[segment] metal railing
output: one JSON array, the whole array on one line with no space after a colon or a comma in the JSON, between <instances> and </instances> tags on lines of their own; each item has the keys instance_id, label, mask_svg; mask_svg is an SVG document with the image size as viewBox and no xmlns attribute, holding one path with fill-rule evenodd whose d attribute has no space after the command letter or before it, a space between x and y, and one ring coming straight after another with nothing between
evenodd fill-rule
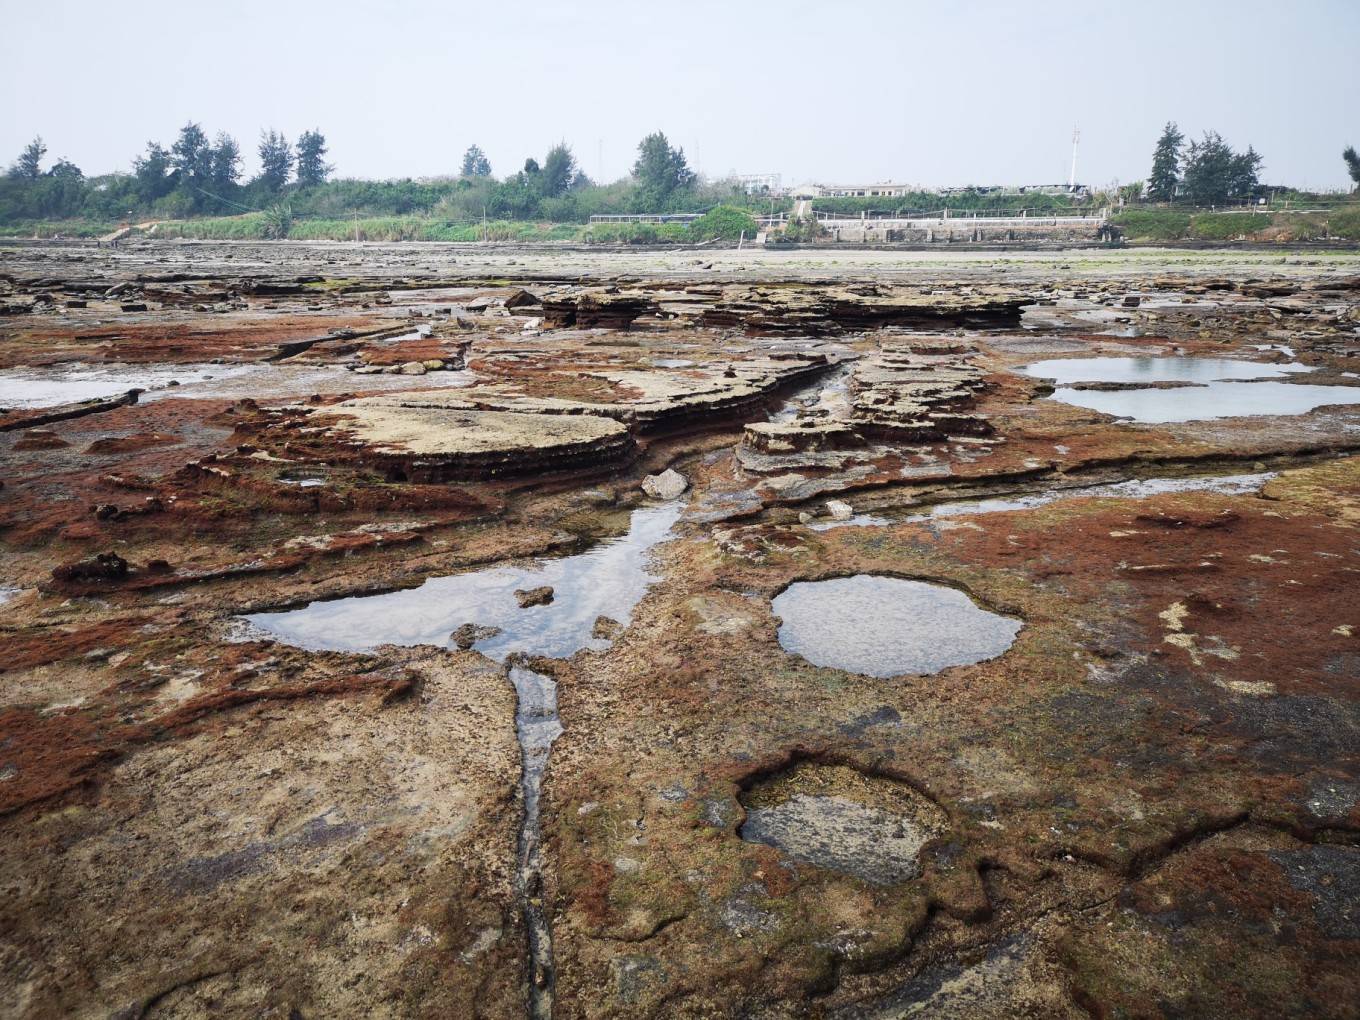
<instances>
[{"instance_id":1,"label":"metal railing","mask_svg":"<svg viewBox=\"0 0 1360 1020\"><path fill-rule=\"evenodd\" d=\"M918 220L967 219L1094 218L1108 216L1108 209L1072 209L1064 210L1029 208L1007 209L959 209L946 207L933 210L869 211L845 214L816 210L812 210L817 219L856 220Z\"/></svg>"},{"instance_id":2,"label":"metal railing","mask_svg":"<svg viewBox=\"0 0 1360 1020\"><path fill-rule=\"evenodd\" d=\"M874 224L878 225L895 224L926 223L945 225L983 225L1009 223L1035 225L1086 224L1102 222L1109 217L1110 209L1103 208L1069 215L1032 212L1028 210L1010 211L975 211L959 212L946 209L922 214L900 215L861 216L841 215L813 210L812 215L820 223L827 224L832 223L845 226Z\"/></svg>"}]
</instances>

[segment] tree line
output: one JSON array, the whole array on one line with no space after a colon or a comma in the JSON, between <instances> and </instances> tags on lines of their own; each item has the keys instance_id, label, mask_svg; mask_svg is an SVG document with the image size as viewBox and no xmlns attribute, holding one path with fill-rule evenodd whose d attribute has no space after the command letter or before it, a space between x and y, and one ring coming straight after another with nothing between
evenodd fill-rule
<instances>
[{"instance_id":1,"label":"tree line","mask_svg":"<svg viewBox=\"0 0 1360 1020\"><path fill-rule=\"evenodd\" d=\"M1264 191L1260 179L1263 160L1251 145L1241 152L1235 150L1215 131L1205 131L1201 140L1187 140L1175 122L1167 122L1154 150L1151 170L1144 193L1148 200L1167 203L1182 201L1198 206L1213 206L1248 203L1262 196ZM1352 181L1360 187L1360 157L1352 145L1343 149L1342 158Z\"/></svg>"},{"instance_id":2,"label":"tree line","mask_svg":"<svg viewBox=\"0 0 1360 1020\"><path fill-rule=\"evenodd\" d=\"M1210 206L1248 202L1258 197L1261 188L1260 173L1264 160L1250 145L1242 152L1235 151L1216 131L1205 131L1201 140L1186 140L1175 122L1167 122L1154 151L1153 162L1146 190L1147 197L1153 201L1172 202L1182 198L1195 205Z\"/></svg>"},{"instance_id":3,"label":"tree line","mask_svg":"<svg viewBox=\"0 0 1360 1020\"><path fill-rule=\"evenodd\" d=\"M133 161L131 171L89 178L70 161L61 158L44 169L47 148L40 136L26 147L0 182L0 222L74 218L117 220L130 216L167 219L258 210L286 204L291 215L339 218L355 213L400 215L423 211L465 222L481 219L583 222L594 212L668 212L748 198L736 188L703 186L682 151L658 131L641 140L630 178L604 186L584 174L570 146L560 141L541 158L529 157L520 169L498 180L484 151L475 143L465 151L458 176L428 180L370 181L332 179L334 168L326 163L327 141L319 129L303 132L294 143L276 129L261 131L258 144L259 174L243 181L239 142L223 131L211 137L201 124L192 121L183 126L169 148L153 140Z\"/></svg>"},{"instance_id":4,"label":"tree line","mask_svg":"<svg viewBox=\"0 0 1360 1020\"><path fill-rule=\"evenodd\" d=\"M645 137L638 145L638 154L627 181L606 186L591 180L580 167L570 146L561 141L549 149L541 162L533 157L526 159L521 169L499 181L493 177L491 165L480 147L474 144L464 154L457 190L444 202L447 210L475 219L479 203L481 214L494 219L543 219L561 222L579 221L607 207L612 211L655 213L691 209L697 204L713 204L712 199L731 200L732 194L699 194L697 174L691 169L682 148L672 146L664 133L657 131Z\"/></svg>"},{"instance_id":5,"label":"tree line","mask_svg":"<svg viewBox=\"0 0 1360 1020\"><path fill-rule=\"evenodd\" d=\"M183 126L169 149L154 140L133 160L132 171L87 178L78 166L63 158L43 170L47 147L40 135L26 146L0 183L0 220L83 217L112 220L137 211L172 218L258 207L278 200L287 190L314 188L325 184L333 168L325 162L327 141L319 129L304 131L293 144L277 130L261 131L257 150L261 163L260 174L243 183L241 147L231 135L220 131L211 139L200 124L192 121Z\"/></svg>"},{"instance_id":6,"label":"tree line","mask_svg":"<svg viewBox=\"0 0 1360 1020\"><path fill-rule=\"evenodd\" d=\"M189 122L168 148L153 141L133 161L131 171L87 178L78 166L62 157L46 165L47 147L39 136L26 146L0 181L0 224L77 218L108 222L134 217L174 219L286 207L287 215L321 220L365 216L429 215L448 222L469 223L484 219L583 223L592 215L702 211L723 203L769 213L789 209L789 200L766 194L750 194L736 182L704 182L691 168L684 152L658 130L641 139L629 177L610 183L594 182L583 172L569 145L559 141L542 158L528 157L519 170L498 179L485 152L476 143L466 149L457 175L432 179L375 181L335 178L326 158L328 142L319 129L306 130L293 142L275 129L261 131L257 147L260 173L243 181L240 144L224 131L212 136L197 122ZM1130 197L1207 206L1247 202L1261 194L1261 158L1251 146L1238 153L1214 131L1188 143L1175 123L1168 123L1158 142L1146 188L1140 183L1120 190ZM952 196L948 204L957 208L985 208L988 202L1014 203L1013 197ZM1349 146L1343 155L1351 178L1360 184L1360 156ZM939 196L923 192L905 203L924 208L939 204ZM865 200L826 200L830 203L864 204Z\"/></svg>"}]
</instances>

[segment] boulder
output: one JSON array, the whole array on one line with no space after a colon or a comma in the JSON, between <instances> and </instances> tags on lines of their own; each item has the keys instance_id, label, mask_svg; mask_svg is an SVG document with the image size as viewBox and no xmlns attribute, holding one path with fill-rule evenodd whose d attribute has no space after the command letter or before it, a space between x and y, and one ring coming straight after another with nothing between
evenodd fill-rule
<instances>
[{"instance_id":1,"label":"boulder","mask_svg":"<svg viewBox=\"0 0 1360 1020\"><path fill-rule=\"evenodd\" d=\"M519 289L507 297L504 302L504 307L513 310L517 308L539 306L542 300L526 290Z\"/></svg>"},{"instance_id":2,"label":"boulder","mask_svg":"<svg viewBox=\"0 0 1360 1020\"><path fill-rule=\"evenodd\" d=\"M668 469L660 474L647 476L642 483L642 490L649 496L659 499L676 499L688 489L688 482L685 477L673 469Z\"/></svg>"},{"instance_id":3,"label":"boulder","mask_svg":"<svg viewBox=\"0 0 1360 1020\"><path fill-rule=\"evenodd\" d=\"M417 376L426 374L428 368L423 362L413 361L401 365L399 374Z\"/></svg>"},{"instance_id":4,"label":"boulder","mask_svg":"<svg viewBox=\"0 0 1360 1020\"><path fill-rule=\"evenodd\" d=\"M854 512L852 506L843 501L837 500L830 500L825 503L825 508L832 519L836 521L849 521L853 516Z\"/></svg>"}]
</instances>

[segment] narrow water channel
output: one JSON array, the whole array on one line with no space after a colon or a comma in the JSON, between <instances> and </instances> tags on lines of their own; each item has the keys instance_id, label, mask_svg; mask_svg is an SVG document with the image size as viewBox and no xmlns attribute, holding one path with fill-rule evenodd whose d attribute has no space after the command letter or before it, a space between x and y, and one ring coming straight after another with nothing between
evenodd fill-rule
<instances>
[{"instance_id":1,"label":"narrow water channel","mask_svg":"<svg viewBox=\"0 0 1360 1020\"><path fill-rule=\"evenodd\" d=\"M471 624L478 636L471 647L504 664L517 695L516 731L521 751L523 812L517 846L517 881L528 938L530 1015L536 1020L548 1020L553 1010L554 971L550 917L542 898L540 795L552 745L563 730L557 707L557 685L551 676L526 667L525 656L566 658L585 648L604 649L610 642L595 624L602 617L626 626L636 605L658 577L647 570L647 552L666 538L681 512L681 503L647 505L632 512L628 534L601 542L577 555L545 559L518 566L501 566L430 579L415 589L315 602L294 610L246 616L254 630L304 648L366 652L383 645L456 645L454 631ZM552 586L554 598L547 604L520 608L515 590Z\"/></svg>"},{"instance_id":2,"label":"narrow water channel","mask_svg":"<svg viewBox=\"0 0 1360 1020\"><path fill-rule=\"evenodd\" d=\"M816 379L811 383L796 390L776 409L770 413L768 420L777 423L793 422L803 415L823 411L830 412L847 410L848 406L848 386L856 359L847 359Z\"/></svg>"},{"instance_id":3,"label":"narrow water channel","mask_svg":"<svg viewBox=\"0 0 1360 1020\"><path fill-rule=\"evenodd\" d=\"M945 518L1034 509L1064 500L1090 498L1144 499L1155 496L1191 492L1211 492L1230 495L1256 494L1278 472L1266 471L1253 473L1166 478L1130 479L1118 482L1087 485L1069 484L1041 491L1010 496L941 502L920 513L907 513L901 510L885 510L878 513L859 513L844 521L818 521L808 525L812 530L823 531L845 526L883 526L924 522Z\"/></svg>"},{"instance_id":4,"label":"narrow water channel","mask_svg":"<svg viewBox=\"0 0 1360 1020\"><path fill-rule=\"evenodd\" d=\"M511 665L508 672L517 694L516 728L521 750L523 814L517 846L517 884L524 914L528 945L530 1014L534 1020L551 1018L555 980L550 922L542 899L541 819L540 807L542 784L552 745L563 730L557 708L557 686L553 678L520 665Z\"/></svg>"},{"instance_id":5,"label":"narrow water channel","mask_svg":"<svg viewBox=\"0 0 1360 1020\"><path fill-rule=\"evenodd\" d=\"M461 387L476 381L471 371L434 371L421 376L393 375L357 375L341 365L279 365L270 363L110 364L70 363L52 366L24 367L0 370L0 409L30 410L119 396L134 388L141 389L140 404L168 398L231 398L275 399L313 393L337 394L359 390L363 392Z\"/></svg>"}]
</instances>

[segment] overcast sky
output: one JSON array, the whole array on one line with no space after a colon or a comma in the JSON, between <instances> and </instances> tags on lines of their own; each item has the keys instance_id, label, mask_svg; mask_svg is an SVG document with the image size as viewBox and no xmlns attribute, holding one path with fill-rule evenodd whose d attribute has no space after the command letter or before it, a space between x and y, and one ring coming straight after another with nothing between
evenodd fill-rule
<instances>
[{"instance_id":1,"label":"overcast sky","mask_svg":"<svg viewBox=\"0 0 1360 1020\"><path fill-rule=\"evenodd\" d=\"M1340 149L1360 142L1360 0L1069 3L870 0L804 2L557 0L462 3L427 0L240 0L228 5L154 0L0 0L0 159L7 164L35 133L91 175L125 168L150 138L168 145L187 119L238 138L252 174L260 128L324 131L339 175L369 178L453 174L468 143L481 144L499 177L565 138L588 174L611 179L626 174L641 136L662 129L705 174L779 172L786 182L1049 183L1067 179L1074 125L1081 126L1078 179L1096 185L1144 178L1160 127L1171 118L1189 135L1216 128L1235 147L1253 143L1265 158L1264 180L1323 189L1347 185Z\"/></svg>"}]
</instances>

